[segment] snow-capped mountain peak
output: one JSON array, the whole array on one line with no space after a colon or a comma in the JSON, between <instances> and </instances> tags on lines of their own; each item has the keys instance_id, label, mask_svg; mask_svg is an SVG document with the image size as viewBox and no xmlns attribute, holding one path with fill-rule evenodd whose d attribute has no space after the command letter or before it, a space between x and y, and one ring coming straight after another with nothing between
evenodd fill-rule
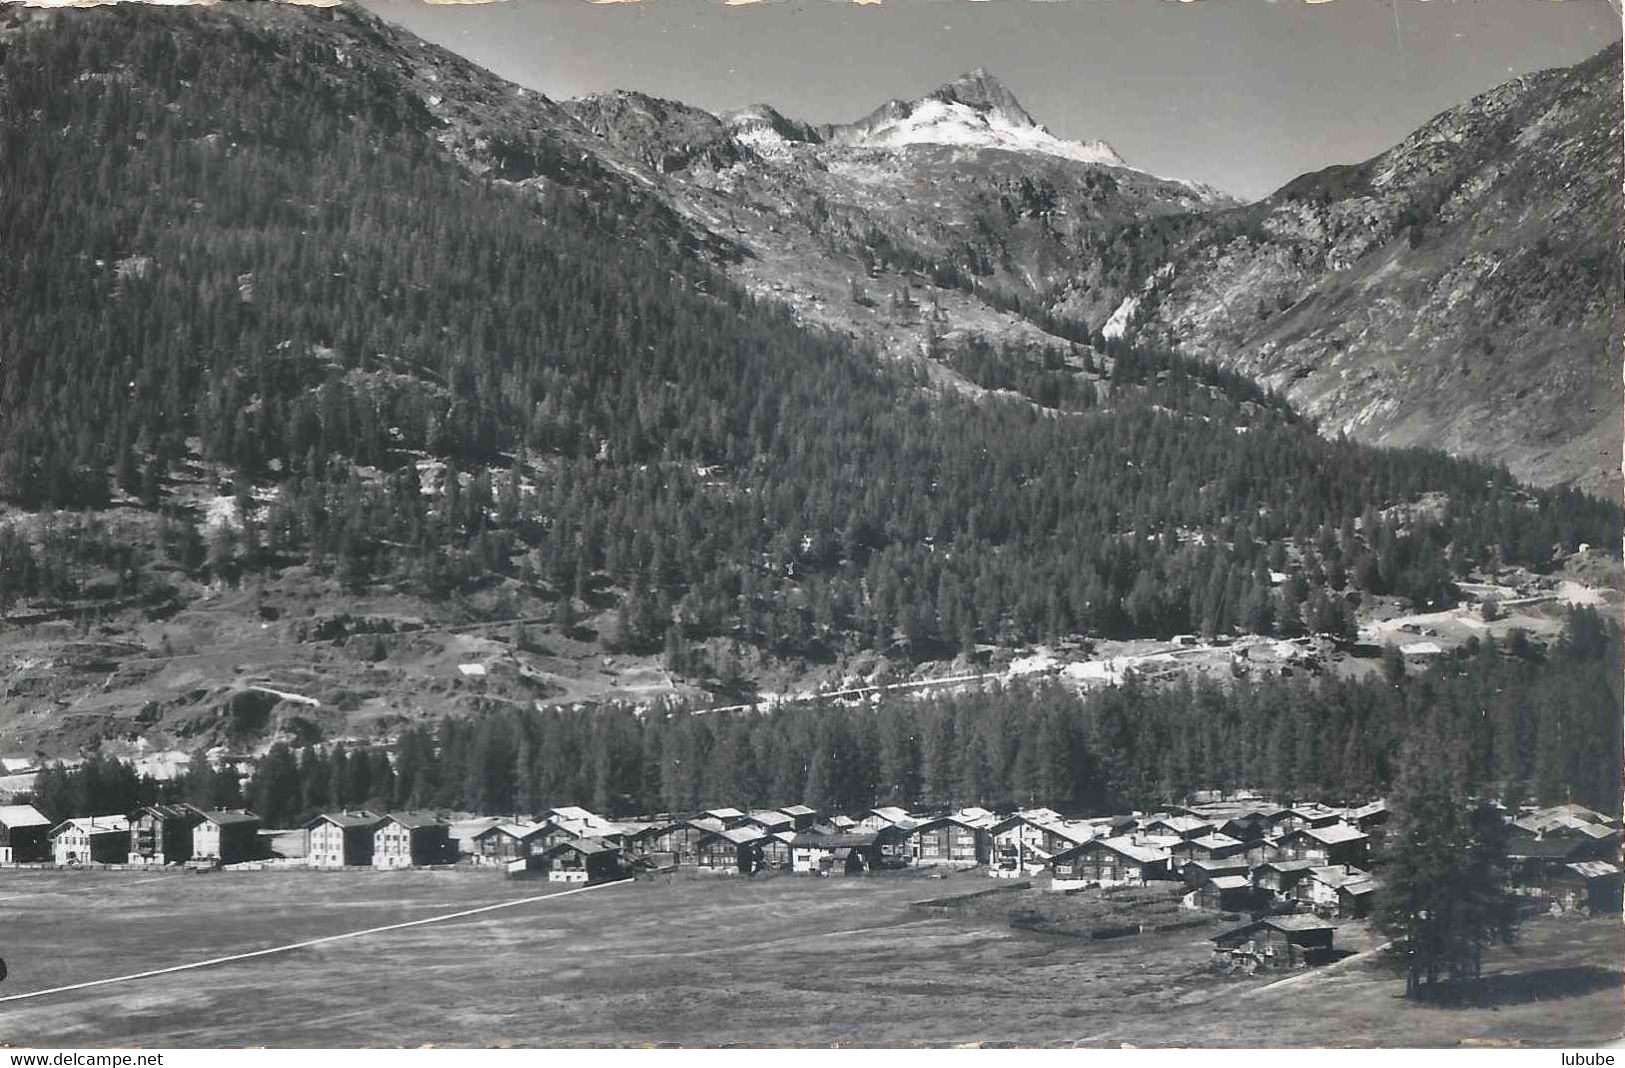
<instances>
[{"instance_id":1,"label":"snow-capped mountain peak","mask_svg":"<svg viewBox=\"0 0 1625 1068\"><path fill-rule=\"evenodd\" d=\"M898 148L910 145L943 145L979 149L996 149L1056 156L1082 162L1122 167L1128 165L1112 146L1103 140L1075 141L1058 138L1032 118L1006 86L984 68L978 68L913 101L892 100L860 121L830 130L831 141L860 147Z\"/></svg>"}]
</instances>

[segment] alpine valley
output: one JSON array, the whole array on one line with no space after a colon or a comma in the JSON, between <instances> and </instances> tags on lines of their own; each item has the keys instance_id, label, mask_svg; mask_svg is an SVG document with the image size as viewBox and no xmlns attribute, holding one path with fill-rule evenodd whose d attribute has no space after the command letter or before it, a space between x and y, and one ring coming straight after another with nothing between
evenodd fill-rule
<instances>
[{"instance_id":1,"label":"alpine valley","mask_svg":"<svg viewBox=\"0 0 1625 1068\"><path fill-rule=\"evenodd\" d=\"M334 741L378 746L447 716L508 720L554 710L743 704L839 686L1044 673L1079 684L1194 667L1230 681L1252 672L1380 679L1381 648L1403 627L1447 629L1501 597L1519 610L1439 636L1448 649L1503 638L1536 659L1569 606L1609 603L1619 579L1620 53L1511 82L1447 112L1378 158L1301 177L1257 203L1137 168L1106 143L1057 138L985 69L840 125L809 125L759 103L720 115L632 92L553 102L356 8L225 2L201 8L0 9L0 506L0 750L16 768L97 752L161 763Z\"/></svg>"}]
</instances>

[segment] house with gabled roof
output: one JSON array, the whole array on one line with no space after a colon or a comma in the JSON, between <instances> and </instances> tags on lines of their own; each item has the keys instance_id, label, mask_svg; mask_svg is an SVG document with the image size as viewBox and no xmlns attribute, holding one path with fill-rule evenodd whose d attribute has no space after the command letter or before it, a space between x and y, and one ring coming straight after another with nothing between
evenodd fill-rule
<instances>
[{"instance_id":1,"label":"house with gabled roof","mask_svg":"<svg viewBox=\"0 0 1625 1068\"><path fill-rule=\"evenodd\" d=\"M1565 864L1562 870L1549 884L1552 899L1563 909L1585 908L1592 916L1608 915L1618 917L1622 902L1622 871L1616 864L1599 860L1590 860Z\"/></svg>"},{"instance_id":2,"label":"house with gabled roof","mask_svg":"<svg viewBox=\"0 0 1625 1068\"><path fill-rule=\"evenodd\" d=\"M893 806L883 806L866 810L858 817L855 828L859 832L874 833L888 827L898 827L907 831L922 822L922 818L913 815L901 808Z\"/></svg>"},{"instance_id":3,"label":"house with gabled roof","mask_svg":"<svg viewBox=\"0 0 1625 1068\"><path fill-rule=\"evenodd\" d=\"M789 870L793 863L793 851L792 844L798 832L788 828L771 832L760 848L764 866L770 869Z\"/></svg>"},{"instance_id":4,"label":"house with gabled roof","mask_svg":"<svg viewBox=\"0 0 1625 1068\"><path fill-rule=\"evenodd\" d=\"M72 865L93 863L106 864L117 864L126 862L129 836L129 825L127 817L122 815L78 817L62 821L51 828L49 832L54 862L59 865Z\"/></svg>"},{"instance_id":5,"label":"house with gabled roof","mask_svg":"<svg viewBox=\"0 0 1625 1068\"><path fill-rule=\"evenodd\" d=\"M1051 862L1052 888L1063 889L1094 884L1102 886L1141 885L1170 878L1168 854L1164 851L1137 844L1131 837L1095 839L1057 854Z\"/></svg>"},{"instance_id":6,"label":"house with gabled roof","mask_svg":"<svg viewBox=\"0 0 1625 1068\"><path fill-rule=\"evenodd\" d=\"M1324 914L1328 914L1339 910L1343 902L1339 892L1346 887L1375 886L1370 872L1348 865L1318 865L1307 870L1296 882L1292 893L1300 907Z\"/></svg>"},{"instance_id":7,"label":"house with gabled roof","mask_svg":"<svg viewBox=\"0 0 1625 1068\"><path fill-rule=\"evenodd\" d=\"M1258 893L1245 873L1217 876L1207 879L1188 892L1182 899L1182 907L1224 912L1236 912L1247 911L1253 907Z\"/></svg>"},{"instance_id":8,"label":"house with gabled roof","mask_svg":"<svg viewBox=\"0 0 1625 1068\"><path fill-rule=\"evenodd\" d=\"M565 822L588 823L601 819L598 815L587 809L577 806L562 806L549 809L542 813L542 818L539 822L544 822L549 819L554 819Z\"/></svg>"},{"instance_id":9,"label":"house with gabled roof","mask_svg":"<svg viewBox=\"0 0 1625 1068\"><path fill-rule=\"evenodd\" d=\"M46 862L51 856L50 830L52 822L32 804L0 805L0 864Z\"/></svg>"},{"instance_id":10,"label":"house with gabled roof","mask_svg":"<svg viewBox=\"0 0 1625 1068\"><path fill-rule=\"evenodd\" d=\"M541 855L550 882L573 883L585 883L617 878L623 873L621 852L616 846L592 839L578 838L560 842L546 849Z\"/></svg>"},{"instance_id":11,"label":"house with gabled roof","mask_svg":"<svg viewBox=\"0 0 1625 1068\"><path fill-rule=\"evenodd\" d=\"M384 817L364 810L346 810L320 814L305 823L304 828L307 834L306 862L308 867L330 869L354 866L372 866L375 839L374 834Z\"/></svg>"},{"instance_id":12,"label":"house with gabled roof","mask_svg":"<svg viewBox=\"0 0 1625 1068\"><path fill-rule=\"evenodd\" d=\"M1251 876L1255 886L1271 895L1276 904L1284 904L1296 900L1296 885L1317 863L1312 860L1275 859L1256 866L1252 869Z\"/></svg>"},{"instance_id":13,"label":"house with gabled roof","mask_svg":"<svg viewBox=\"0 0 1625 1068\"><path fill-rule=\"evenodd\" d=\"M1346 809L1341 813L1343 821L1369 835L1375 836L1383 833L1389 821L1390 811L1385 800L1380 799L1364 805Z\"/></svg>"},{"instance_id":14,"label":"house with gabled roof","mask_svg":"<svg viewBox=\"0 0 1625 1068\"><path fill-rule=\"evenodd\" d=\"M1295 967L1331 959L1335 926L1314 916L1299 915L1265 916L1214 936L1210 939L1215 945L1215 962L1227 970L1251 972L1256 970Z\"/></svg>"},{"instance_id":15,"label":"house with gabled roof","mask_svg":"<svg viewBox=\"0 0 1625 1068\"><path fill-rule=\"evenodd\" d=\"M1220 859L1193 859L1175 867L1170 860L1170 870L1176 874L1190 886L1199 886L1210 879L1240 875L1249 875L1250 869L1245 857L1238 855Z\"/></svg>"},{"instance_id":16,"label":"house with gabled roof","mask_svg":"<svg viewBox=\"0 0 1625 1068\"><path fill-rule=\"evenodd\" d=\"M1218 824L1216 832L1243 842L1250 842L1262 839L1273 833L1270 821L1262 812L1254 810L1227 817Z\"/></svg>"},{"instance_id":17,"label":"house with gabled roof","mask_svg":"<svg viewBox=\"0 0 1625 1068\"><path fill-rule=\"evenodd\" d=\"M696 852L699 842L707 837L728 829L723 820L702 816L678 821L669 824L663 828L655 840L653 852L671 853L678 864L693 864L697 863Z\"/></svg>"},{"instance_id":18,"label":"house with gabled roof","mask_svg":"<svg viewBox=\"0 0 1625 1068\"><path fill-rule=\"evenodd\" d=\"M140 807L129 816L129 841L127 863L161 865L171 863L185 863L193 858L194 830L203 817L198 810L189 805L152 804Z\"/></svg>"},{"instance_id":19,"label":"house with gabled roof","mask_svg":"<svg viewBox=\"0 0 1625 1068\"><path fill-rule=\"evenodd\" d=\"M1245 854L1247 847L1245 843L1218 832L1211 832L1194 838L1180 840L1169 847L1171 867L1178 872L1189 861L1198 860L1206 861L1227 859Z\"/></svg>"},{"instance_id":20,"label":"house with gabled roof","mask_svg":"<svg viewBox=\"0 0 1625 1068\"><path fill-rule=\"evenodd\" d=\"M408 812L387 813L373 831L372 863L375 868L394 869L446 863L456 860L448 822L432 814Z\"/></svg>"},{"instance_id":21,"label":"house with gabled roof","mask_svg":"<svg viewBox=\"0 0 1625 1068\"><path fill-rule=\"evenodd\" d=\"M973 865L987 863L991 848L991 837L980 816L966 817L958 813L927 820L908 829L907 833L913 863L917 866L958 865Z\"/></svg>"},{"instance_id":22,"label":"house with gabled roof","mask_svg":"<svg viewBox=\"0 0 1625 1068\"><path fill-rule=\"evenodd\" d=\"M261 857L259 838L260 820L256 814L244 809L206 809L189 805L201 817L192 830L192 862L208 861L217 864L229 864L255 860Z\"/></svg>"},{"instance_id":23,"label":"house with gabled roof","mask_svg":"<svg viewBox=\"0 0 1625 1068\"><path fill-rule=\"evenodd\" d=\"M836 830L849 832L855 830L858 826L858 821L852 817L842 814L837 814L830 817L829 822Z\"/></svg>"},{"instance_id":24,"label":"house with gabled roof","mask_svg":"<svg viewBox=\"0 0 1625 1068\"><path fill-rule=\"evenodd\" d=\"M764 849L772 836L758 828L746 825L707 832L699 837L694 846L693 862L700 870L717 871L735 871L746 874L751 874L765 867Z\"/></svg>"},{"instance_id":25,"label":"house with gabled roof","mask_svg":"<svg viewBox=\"0 0 1625 1068\"><path fill-rule=\"evenodd\" d=\"M792 829L799 831L807 830L818 821L819 817L817 810L801 804L781 807L778 811L790 817L792 822Z\"/></svg>"},{"instance_id":26,"label":"house with gabled roof","mask_svg":"<svg viewBox=\"0 0 1625 1068\"><path fill-rule=\"evenodd\" d=\"M719 822L726 828L736 827L744 823L747 819L747 814L737 808L727 807L705 809L698 817Z\"/></svg>"},{"instance_id":27,"label":"house with gabled roof","mask_svg":"<svg viewBox=\"0 0 1625 1068\"><path fill-rule=\"evenodd\" d=\"M473 856L476 864L483 865L504 866L527 859L542 848L541 841L548 828L544 824L510 822L493 825L473 836Z\"/></svg>"},{"instance_id":28,"label":"house with gabled roof","mask_svg":"<svg viewBox=\"0 0 1625 1068\"><path fill-rule=\"evenodd\" d=\"M1167 815L1149 818L1141 822L1140 832L1146 836L1164 837L1183 840L1202 836L1214 831L1214 825L1207 820L1185 815Z\"/></svg>"},{"instance_id":29,"label":"house with gabled roof","mask_svg":"<svg viewBox=\"0 0 1625 1068\"><path fill-rule=\"evenodd\" d=\"M1018 813L998 821L989 828L991 846L989 874L995 877L1017 878L1045 870L1055 854L1092 839L1096 829L1089 823L1066 821L1048 809Z\"/></svg>"},{"instance_id":30,"label":"house with gabled roof","mask_svg":"<svg viewBox=\"0 0 1625 1068\"><path fill-rule=\"evenodd\" d=\"M863 833L824 833L798 832L791 838L791 870L797 873L832 876L860 874L878 867L881 861L878 835Z\"/></svg>"},{"instance_id":31,"label":"house with gabled roof","mask_svg":"<svg viewBox=\"0 0 1625 1068\"><path fill-rule=\"evenodd\" d=\"M766 832L771 833L783 830L794 830L795 823L794 818L778 810L758 810L748 813L743 823L760 829Z\"/></svg>"},{"instance_id":32,"label":"house with gabled roof","mask_svg":"<svg viewBox=\"0 0 1625 1068\"><path fill-rule=\"evenodd\" d=\"M624 855L630 858L644 857L659 851L657 847L661 837L673 825L662 821L621 821L621 825L625 830L620 843Z\"/></svg>"},{"instance_id":33,"label":"house with gabled roof","mask_svg":"<svg viewBox=\"0 0 1625 1068\"><path fill-rule=\"evenodd\" d=\"M1312 859L1323 865L1340 864L1360 865L1366 862L1370 837L1350 825L1337 822L1321 826L1302 826L1281 836L1277 842L1283 857L1291 859Z\"/></svg>"}]
</instances>

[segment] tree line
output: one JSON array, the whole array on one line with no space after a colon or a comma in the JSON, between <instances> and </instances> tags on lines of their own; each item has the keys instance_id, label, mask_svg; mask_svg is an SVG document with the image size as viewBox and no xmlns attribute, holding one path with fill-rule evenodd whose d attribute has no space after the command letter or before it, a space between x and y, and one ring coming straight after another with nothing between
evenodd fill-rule
<instances>
[{"instance_id":1,"label":"tree line","mask_svg":"<svg viewBox=\"0 0 1625 1068\"><path fill-rule=\"evenodd\" d=\"M1486 639L1426 670L1410 669L1392 649L1369 678L1201 679L1162 687L1130 679L1122 686L1079 693L1054 683L1019 684L923 699L891 698L857 708L819 701L768 714L659 709L640 716L626 707L501 711L411 726L388 753L382 748L272 745L241 794L233 777L198 764L187 778L140 788L222 804L244 799L274 826L337 807L420 808L503 814L574 804L623 818L728 805L744 808L804 803L824 810L854 812L879 803L929 810L1044 806L1082 815L1155 809L1198 790L1252 788L1278 797L1358 804L1392 790L1400 778L1402 749L1415 739L1433 739L1428 766L1457 796L1578 802L1606 812L1619 813L1620 655L1618 627L1588 607L1570 608L1562 636L1546 649L1518 635L1500 644ZM84 771L44 770L35 791L52 813L123 810L138 782L128 767L101 758Z\"/></svg>"}]
</instances>

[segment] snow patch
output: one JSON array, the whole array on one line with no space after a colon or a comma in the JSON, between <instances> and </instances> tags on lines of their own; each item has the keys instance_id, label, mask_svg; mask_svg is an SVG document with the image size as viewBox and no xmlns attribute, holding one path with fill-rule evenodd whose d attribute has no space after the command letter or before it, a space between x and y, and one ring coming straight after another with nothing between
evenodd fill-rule
<instances>
[{"instance_id":1,"label":"snow patch","mask_svg":"<svg viewBox=\"0 0 1625 1068\"><path fill-rule=\"evenodd\" d=\"M1017 125L996 112L984 112L960 102L925 99L908 114L866 132L857 143L868 147L897 148L917 144L929 144L971 148L987 148L1055 156L1080 162L1125 167L1127 162L1104 140L1078 142L1058 138L1041 126Z\"/></svg>"},{"instance_id":2,"label":"snow patch","mask_svg":"<svg viewBox=\"0 0 1625 1068\"><path fill-rule=\"evenodd\" d=\"M1103 337L1110 339L1121 339L1125 334L1129 323L1139 306L1140 300L1138 296L1131 295L1125 297L1106 322L1101 331Z\"/></svg>"}]
</instances>

